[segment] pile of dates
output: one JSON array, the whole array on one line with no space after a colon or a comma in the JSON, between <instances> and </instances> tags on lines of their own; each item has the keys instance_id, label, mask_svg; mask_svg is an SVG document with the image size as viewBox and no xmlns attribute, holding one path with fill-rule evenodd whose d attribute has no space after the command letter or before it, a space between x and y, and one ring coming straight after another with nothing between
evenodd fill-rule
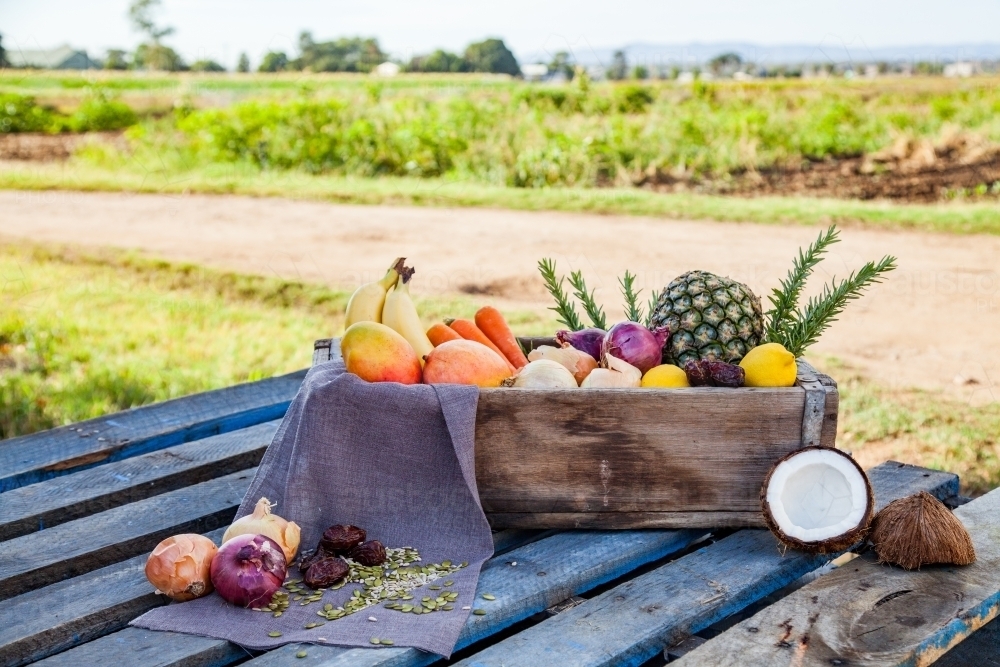
<instances>
[{"instance_id":1,"label":"pile of dates","mask_svg":"<svg viewBox=\"0 0 1000 667\"><path fill-rule=\"evenodd\" d=\"M740 366L720 361L708 360L688 361L683 368L692 387L699 387L704 386L738 388L744 386L745 378L745 370Z\"/></svg>"},{"instance_id":2,"label":"pile of dates","mask_svg":"<svg viewBox=\"0 0 1000 667\"><path fill-rule=\"evenodd\" d=\"M305 584L314 589L328 587L346 578L349 572L349 566L343 557L349 557L358 564L371 567L383 564L387 558L384 546L377 540L365 541L366 533L364 529L350 525L334 525L325 530L315 550L304 554L299 561L299 568L302 573Z\"/></svg>"}]
</instances>

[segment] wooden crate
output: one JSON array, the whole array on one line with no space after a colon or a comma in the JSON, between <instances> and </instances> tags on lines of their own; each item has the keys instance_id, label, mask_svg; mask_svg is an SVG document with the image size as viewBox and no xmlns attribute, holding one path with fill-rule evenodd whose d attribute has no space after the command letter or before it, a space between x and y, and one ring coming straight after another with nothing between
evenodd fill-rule
<instances>
[{"instance_id":1,"label":"wooden crate","mask_svg":"<svg viewBox=\"0 0 1000 667\"><path fill-rule=\"evenodd\" d=\"M759 504L760 485L772 464L786 453L808 445L835 446L839 397L835 382L800 360L797 384L790 388L693 388L681 390L631 389L549 390L484 389L480 392L476 430L476 476L481 503L493 528L679 528L764 527ZM317 341L314 361L325 361L340 351L327 340ZM530 345L546 342L531 338Z\"/></svg>"}]
</instances>

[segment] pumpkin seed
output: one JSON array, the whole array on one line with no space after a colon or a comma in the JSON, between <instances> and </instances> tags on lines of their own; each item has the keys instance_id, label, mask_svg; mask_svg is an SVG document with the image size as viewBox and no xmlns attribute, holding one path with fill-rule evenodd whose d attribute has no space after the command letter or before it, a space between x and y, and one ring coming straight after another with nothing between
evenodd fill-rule
<instances>
[{"instance_id":1,"label":"pumpkin seed","mask_svg":"<svg viewBox=\"0 0 1000 667\"><path fill-rule=\"evenodd\" d=\"M483 609L473 609L473 614L480 616L486 615L487 612Z\"/></svg>"},{"instance_id":2,"label":"pumpkin seed","mask_svg":"<svg viewBox=\"0 0 1000 667\"><path fill-rule=\"evenodd\" d=\"M482 598L489 601L495 601L495 596L489 593L484 593L483 595L482 593Z\"/></svg>"},{"instance_id":3,"label":"pumpkin seed","mask_svg":"<svg viewBox=\"0 0 1000 667\"><path fill-rule=\"evenodd\" d=\"M282 616L283 612L281 611L277 611L273 613L273 617L276 618Z\"/></svg>"},{"instance_id":4,"label":"pumpkin seed","mask_svg":"<svg viewBox=\"0 0 1000 667\"><path fill-rule=\"evenodd\" d=\"M372 637L370 640L370 644L376 645L380 644L380 639L376 637Z\"/></svg>"},{"instance_id":5,"label":"pumpkin seed","mask_svg":"<svg viewBox=\"0 0 1000 667\"><path fill-rule=\"evenodd\" d=\"M468 562L467 561L463 561L460 566L460 567L464 568L468 566Z\"/></svg>"},{"instance_id":6,"label":"pumpkin seed","mask_svg":"<svg viewBox=\"0 0 1000 667\"><path fill-rule=\"evenodd\" d=\"M444 582L444 586L449 587L453 585L454 583L454 581L450 580Z\"/></svg>"},{"instance_id":7,"label":"pumpkin seed","mask_svg":"<svg viewBox=\"0 0 1000 667\"><path fill-rule=\"evenodd\" d=\"M394 641L390 639L381 639L380 643L383 645L388 645L390 646L394 644Z\"/></svg>"},{"instance_id":8,"label":"pumpkin seed","mask_svg":"<svg viewBox=\"0 0 1000 667\"><path fill-rule=\"evenodd\" d=\"M433 585L428 587L430 591L431 590L441 590L442 588L441 586Z\"/></svg>"},{"instance_id":9,"label":"pumpkin seed","mask_svg":"<svg viewBox=\"0 0 1000 667\"><path fill-rule=\"evenodd\" d=\"M312 622L305 624L304 627L306 629L311 629L315 628L319 624Z\"/></svg>"},{"instance_id":10,"label":"pumpkin seed","mask_svg":"<svg viewBox=\"0 0 1000 667\"><path fill-rule=\"evenodd\" d=\"M454 606L450 604L447 604L443 606L442 609L446 611L450 611L454 609Z\"/></svg>"},{"instance_id":11,"label":"pumpkin seed","mask_svg":"<svg viewBox=\"0 0 1000 667\"><path fill-rule=\"evenodd\" d=\"M270 637L275 638L282 636L282 633L278 631L272 631L268 633L269 638Z\"/></svg>"},{"instance_id":12,"label":"pumpkin seed","mask_svg":"<svg viewBox=\"0 0 1000 667\"><path fill-rule=\"evenodd\" d=\"M401 606L400 610L405 613L407 613L413 610L413 605L405 604Z\"/></svg>"},{"instance_id":13,"label":"pumpkin seed","mask_svg":"<svg viewBox=\"0 0 1000 667\"><path fill-rule=\"evenodd\" d=\"M296 653L296 657L299 658L304 658L308 656L307 651L303 650Z\"/></svg>"},{"instance_id":14,"label":"pumpkin seed","mask_svg":"<svg viewBox=\"0 0 1000 667\"><path fill-rule=\"evenodd\" d=\"M410 595L402 595L400 598L400 599L405 600L410 600L414 599L414 596Z\"/></svg>"},{"instance_id":15,"label":"pumpkin seed","mask_svg":"<svg viewBox=\"0 0 1000 667\"><path fill-rule=\"evenodd\" d=\"M330 603L326 603L323 608L324 610L329 611L333 609L333 605Z\"/></svg>"}]
</instances>

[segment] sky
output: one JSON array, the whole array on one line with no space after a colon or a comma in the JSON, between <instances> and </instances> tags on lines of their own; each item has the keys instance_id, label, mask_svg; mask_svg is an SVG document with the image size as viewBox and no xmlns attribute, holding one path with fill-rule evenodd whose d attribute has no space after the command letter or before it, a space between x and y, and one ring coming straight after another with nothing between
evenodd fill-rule
<instances>
[{"instance_id":1,"label":"sky","mask_svg":"<svg viewBox=\"0 0 1000 667\"><path fill-rule=\"evenodd\" d=\"M330 0L164 0L157 16L160 24L174 27L177 32L164 40L189 61L209 57L231 68L245 51L255 66L269 49L295 54L298 33L308 29L317 40L356 35L377 37L383 49L402 58L440 48L461 52L469 42L500 36L521 59L566 50L583 55L636 43L681 44L696 42L748 42L764 45L801 44L849 44L865 48L916 45L953 45L1000 41L1000 0L845 0L834 2L827 0L714 0L710 3L643 0L600 2L593 0L554 1L524 0L484 3L471 0L380 0L376 2ZM141 40L126 18L129 0L0 0L0 34L7 50L48 48L67 43L99 57L109 48L133 49Z\"/></svg>"}]
</instances>

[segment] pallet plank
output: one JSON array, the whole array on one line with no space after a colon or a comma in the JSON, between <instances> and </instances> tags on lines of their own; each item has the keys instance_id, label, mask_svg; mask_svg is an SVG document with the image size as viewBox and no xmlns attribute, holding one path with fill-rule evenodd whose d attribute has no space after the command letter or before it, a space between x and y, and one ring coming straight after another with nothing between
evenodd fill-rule
<instances>
[{"instance_id":1,"label":"pallet plank","mask_svg":"<svg viewBox=\"0 0 1000 667\"><path fill-rule=\"evenodd\" d=\"M6 623L0 626L0 664L10 667L19 667L125 627L134 618L151 609L168 603L170 599L155 593L145 577L144 569L148 554L141 555L7 600L4 607ZM221 540L225 528L220 528L205 535L218 544Z\"/></svg>"},{"instance_id":2,"label":"pallet plank","mask_svg":"<svg viewBox=\"0 0 1000 667\"><path fill-rule=\"evenodd\" d=\"M0 542L109 509L255 466L259 463L278 426L277 420L171 447L8 491L0 503Z\"/></svg>"},{"instance_id":3,"label":"pallet plank","mask_svg":"<svg viewBox=\"0 0 1000 667\"><path fill-rule=\"evenodd\" d=\"M467 646L547 608L557 602L616 578L640 566L682 549L703 532L687 531L638 531L593 533L576 531L556 534L517 548L487 562L480 576L479 590L492 592L498 599L489 605L487 616L470 616L459 640L459 647ZM374 654L383 665L423 665L436 660L435 656L413 649L384 649L377 651L320 646L308 646L309 659L304 663L295 661L294 654L303 647L299 645L289 645L265 654L252 663L256 667L269 661L286 661L297 664L369 664ZM148 640L138 628L126 628L99 640L106 649L115 647L107 662L127 659L133 644L143 645ZM156 664L187 665L219 650L229 642L191 637L190 653L177 652L173 662ZM66 664L75 664L76 655L91 655L85 644L64 653Z\"/></svg>"},{"instance_id":4,"label":"pallet plank","mask_svg":"<svg viewBox=\"0 0 1000 667\"><path fill-rule=\"evenodd\" d=\"M628 666L639 665L686 637L722 619L817 568L836 556L810 556L790 550L783 555L772 535L764 530L743 530L625 583L498 643L458 663L467 667L490 667L502 665L556 664L568 667ZM878 506L883 506L894 498L923 489L941 493L940 486L954 486L955 475L925 471L918 468L889 466L873 478ZM895 478L892 485L883 483L890 478ZM885 486L890 486L895 493L887 493Z\"/></svg>"},{"instance_id":5,"label":"pallet plank","mask_svg":"<svg viewBox=\"0 0 1000 667\"><path fill-rule=\"evenodd\" d=\"M0 443L0 493L83 469L281 418L298 390L306 370L282 376L171 400L49 430L41 433L13 438Z\"/></svg>"},{"instance_id":6,"label":"pallet plank","mask_svg":"<svg viewBox=\"0 0 1000 667\"><path fill-rule=\"evenodd\" d=\"M144 567L148 555L144 554L7 600L4 604L5 617L14 621L6 626L0 625L0 664L9 666L27 664L124 628L129 621L150 609L168 603L167 599L154 593L144 574ZM495 549L499 554L545 537L541 531L522 531L510 530L493 534ZM220 528L205 535L219 544L225 529Z\"/></svg>"},{"instance_id":7,"label":"pallet plank","mask_svg":"<svg viewBox=\"0 0 1000 667\"><path fill-rule=\"evenodd\" d=\"M874 667L902 665L930 664L998 615L1000 604L1000 490L996 490L954 510L955 515L966 525L976 549L977 561L967 567L929 566L913 572L878 564L870 553L816 580L726 631L680 661L678 665L716 665L783 664L791 660L802 667L836 664L862 664Z\"/></svg>"},{"instance_id":8,"label":"pallet plank","mask_svg":"<svg viewBox=\"0 0 1000 667\"><path fill-rule=\"evenodd\" d=\"M224 526L231 522L256 469L249 469L123 506L4 542L0 551L0 600L12 597L68 577L77 576L93 570L149 551L161 540L171 535L186 532L204 532Z\"/></svg>"},{"instance_id":9,"label":"pallet plank","mask_svg":"<svg viewBox=\"0 0 1000 667\"><path fill-rule=\"evenodd\" d=\"M211 639L176 633L151 631L135 628L128 628L55 655L32 664L42 667L87 667L101 665L154 667L221 667L232 664L251 655L248 651L234 644Z\"/></svg>"}]
</instances>

